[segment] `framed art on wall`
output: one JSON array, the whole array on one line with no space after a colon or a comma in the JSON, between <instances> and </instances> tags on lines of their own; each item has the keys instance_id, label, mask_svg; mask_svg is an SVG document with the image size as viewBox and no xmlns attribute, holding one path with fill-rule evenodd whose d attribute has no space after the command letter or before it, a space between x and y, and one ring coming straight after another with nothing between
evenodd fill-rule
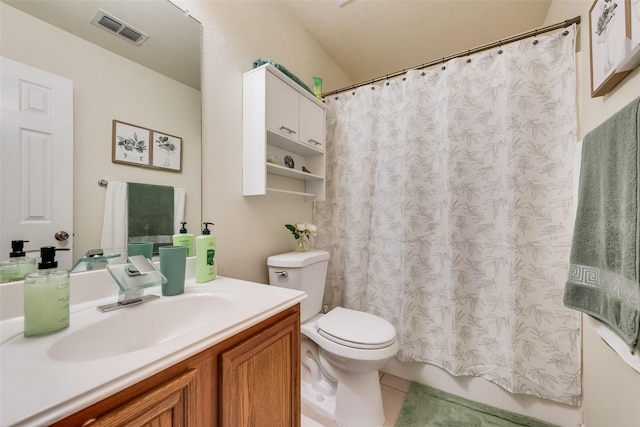
<instances>
[{"instance_id":1,"label":"framed art on wall","mask_svg":"<svg viewBox=\"0 0 640 427\"><path fill-rule=\"evenodd\" d=\"M634 70L640 63L640 0L626 0L625 7L626 27L627 35L626 58L619 68L619 70Z\"/></svg>"},{"instance_id":2,"label":"framed art on wall","mask_svg":"<svg viewBox=\"0 0 640 427\"><path fill-rule=\"evenodd\" d=\"M113 125L112 158L112 163L119 163L137 166L148 166L150 157L150 145L149 143L151 134L150 130L127 123L114 120Z\"/></svg>"},{"instance_id":3,"label":"framed art on wall","mask_svg":"<svg viewBox=\"0 0 640 427\"><path fill-rule=\"evenodd\" d=\"M178 137L154 131L152 133L153 148L152 161L152 166L161 169L166 169L172 171L181 171L182 161L182 139Z\"/></svg>"},{"instance_id":4,"label":"framed art on wall","mask_svg":"<svg viewBox=\"0 0 640 427\"><path fill-rule=\"evenodd\" d=\"M173 172L182 172L182 158L183 138L113 119L112 162Z\"/></svg>"},{"instance_id":5,"label":"framed art on wall","mask_svg":"<svg viewBox=\"0 0 640 427\"><path fill-rule=\"evenodd\" d=\"M638 8L638 0L595 0L589 12L590 55L591 83L591 97L597 97L602 96L609 92L633 70L637 65L638 50L633 49L632 33L638 29L633 29L635 12L631 9Z\"/></svg>"}]
</instances>

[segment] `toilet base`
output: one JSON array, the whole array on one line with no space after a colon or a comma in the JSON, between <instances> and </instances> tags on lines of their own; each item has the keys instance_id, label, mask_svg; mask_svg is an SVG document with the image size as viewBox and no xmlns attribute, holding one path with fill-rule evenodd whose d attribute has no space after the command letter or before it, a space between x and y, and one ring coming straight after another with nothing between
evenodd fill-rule
<instances>
[{"instance_id":1,"label":"toilet base","mask_svg":"<svg viewBox=\"0 0 640 427\"><path fill-rule=\"evenodd\" d=\"M317 346L308 339L302 339L302 356L301 395L302 401L324 416L336 422L345 427L371 427L382 426L385 420L378 371L372 370L366 373L358 373L346 372L329 364L323 351L318 352Z\"/></svg>"},{"instance_id":2,"label":"toilet base","mask_svg":"<svg viewBox=\"0 0 640 427\"><path fill-rule=\"evenodd\" d=\"M302 381L301 386L301 397L302 401L319 413L328 418L334 420L336 397L334 396L328 396L314 390L312 384Z\"/></svg>"},{"instance_id":3,"label":"toilet base","mask_svg":"<svg viewBox=\"0 0 640 427\"><path fill-rule=\"evenodd\" d=\"M338 382L336 395L330 396L314 390L313 385L305 381L301 382L301 396L303 402L324 416L346 427L368 427L383 426L385 419L377 371L367 379L361 378L355 383Z\"/></svg>"}]
</instances>

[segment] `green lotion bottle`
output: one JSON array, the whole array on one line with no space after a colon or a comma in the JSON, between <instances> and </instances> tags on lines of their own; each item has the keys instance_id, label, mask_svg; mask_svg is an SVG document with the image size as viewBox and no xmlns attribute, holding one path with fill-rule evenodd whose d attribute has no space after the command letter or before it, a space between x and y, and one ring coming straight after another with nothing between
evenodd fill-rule
<instances>
[{"instance_id":1,"label":"green lotion bottle","mask_svg":"<svg viewBox=\"0 0 640 427\"><path fill-rule=\"evenodd\" d=\"M193 256L194 236L193 234L189 234L185 226L188 223L184 222L180 222L181 224L181 229L179 230L179 234L172 235L173 246L183 246L187 247L187 256Z\"/></svg>"},{"instance_id":2,"label":"green lotion bottle","mask_svg":"<svg viewBox=\"0 0 640 427\"><path fill-rule=\"evenodd\" d=\"M9 255L9 260L0 263L0 283L16 280L22 280L25 276L25 275L36 271L36 259L27 257L24 251L24 243L29 241L23 240L11 240L12 251Z\"/></svg>"},{"instance_id":3,"label":"green lotion bottle","mask_svg":"<svg viewBox=\"0 0 640 427\"><path fill-rule=\"evenodd\" d=\"M50 246L40 248L42 261L38 265L38 271L26 275L24 286L24 337L44 335L59 331L68 327L70 314L69 306L70 298L70 280L68 271L56 268L58 264L55 258L56 247Z\"/></svg>"},{"instance_id":4,"label":"green lotion bottle","mask_svg":"<svg viewBox=\"0 0 640 427\"><path fill-rule=\"evenodd\" d=\"M216 238L211 236L211 232L208 228L209 225L215 225L210 222L204 222L204 228L201 235L196 238L196 283L202 283L207 282L215 279L217 274L216 269L215 257L216 245Z\"/></svg>"}]
</instances>

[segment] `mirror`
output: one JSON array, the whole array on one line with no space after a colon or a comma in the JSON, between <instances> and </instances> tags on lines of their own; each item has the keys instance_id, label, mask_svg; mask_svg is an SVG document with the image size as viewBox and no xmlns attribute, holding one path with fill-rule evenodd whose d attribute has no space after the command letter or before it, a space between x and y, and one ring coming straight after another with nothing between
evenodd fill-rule
<instances>
[{"instance_id":1,"label":"mirror","mask_svg":"<svg viewBox=\"0 0 640 427\"><path fill-rule=\"evenodd\" d=\"M99 180L143 183L180 187L186 189L185 220L190 233L197 234L201 226L201 117L200 62L201 24L168 0L80 0L1 0L2 56L71 80L73 84L74 147L73 152L73 255L64 266L60 256L60 267L70 269L72 264L90 250L100 248L106 189L98 185ZM114 120L182 138L182 163L180 171L137 167L112 162L112 124ZM137 32L149 35L148 39L139 45L91 22L100 11ZM11 243L2 241L2 259L6 258ZM39 248L25 245L25 249L35 250Z\"/></svg>"}]
</instances>

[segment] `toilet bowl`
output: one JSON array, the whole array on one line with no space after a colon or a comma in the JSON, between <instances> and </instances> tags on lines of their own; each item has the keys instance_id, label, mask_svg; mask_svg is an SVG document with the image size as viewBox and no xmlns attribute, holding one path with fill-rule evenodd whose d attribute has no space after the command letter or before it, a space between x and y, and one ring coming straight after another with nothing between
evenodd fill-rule
<instances>
[{"instance_id":1,"label":"toilet bowl","mask_svg":"<svg viewBox=\"0 0 640 427\"><path fill-rule=\"evenodd\" d=\"M346 427L371 427L383 425L385 421L378 372L398 351L395 328L386 320L371 314L338 307L325 314L321 313L322 301L329 255L326 251L315 250L307 252L295 252L268 257L269 274L271 285L304 290L309 297L301 302L301 392L303 401L327 417Z\"/></svg>"}]
</instances>

